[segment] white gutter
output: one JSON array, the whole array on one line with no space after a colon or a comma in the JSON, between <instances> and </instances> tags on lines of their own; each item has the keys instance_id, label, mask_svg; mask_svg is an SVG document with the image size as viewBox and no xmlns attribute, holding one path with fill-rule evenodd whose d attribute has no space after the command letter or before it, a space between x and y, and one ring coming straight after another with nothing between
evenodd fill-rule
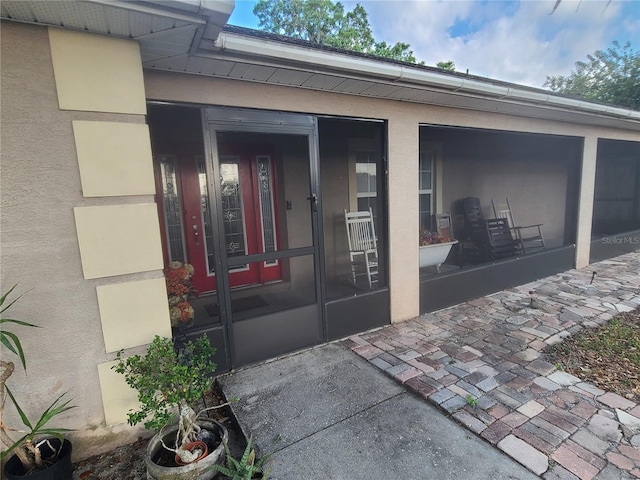
<instances>
[{"instance_id":1,"label":"white gutter","mask_svg":"<svg viewBox=\"0 0 640 480\"><path fill-rule=\"evenodd\" d=\"M376 77L394 82L406 82L427 87L433 87L531 103L621 118L633 121L640 121L640 112L627 109L557 96L551 93L536 92L511 86L496 85L486 82L433 72L426 71L408 66L395 64L333 52L328 52L313 48L271 41L263 38L254 38L228 32L222 32L212 47L217 50L243 55L281 60L312 66L319 69L329 69L370 77Z\"/></svg>"}]
</instances>

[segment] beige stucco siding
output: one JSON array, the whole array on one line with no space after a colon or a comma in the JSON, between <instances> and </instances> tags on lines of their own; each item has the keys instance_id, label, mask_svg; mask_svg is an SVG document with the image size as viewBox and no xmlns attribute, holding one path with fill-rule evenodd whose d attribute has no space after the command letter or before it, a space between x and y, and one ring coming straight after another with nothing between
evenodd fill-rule
<instances>
[{"instance_id":1,"label":"beige stucco siding","mask_svg":"<svg viewBox=\"0 0 640 480\"><path fill-rule=\"evenodd\" d=\"M18 292L27 294L11 308L12 317L40 325L39 329L16 328L27 356L29 376L17 371L11 385L29 415L39 414L58 395L68 389L76 407L64 415L58 423L77 430L73 435L75 460L121 443L139 433L125 425L106 427L98 365L113 360L113 354L107 354L97 296L97 287L149 280L162 278L161 264L148 272L136 271L114 277L89 280L84 279L73 208L104 208L154 202L149 190L135 190L136 196L118 196L107 198L84 197L72 121L97 121L121 125L134 125L146 128L144 116L139 115L63 110L59 107L47 28L3 21L1 70L2 144L0 186L2 243L1 248L1 291L19 282ZM13 410L8 408L4 420L13 425L21 425ZM141 342L149 338L148 331L137 337ZM169 323L167 315L154 320ZM110 38L104 37L101 45L108 45ZM143 326L154 321L141 318ZM115 320L108 336L118 326Z\"/></svg>"},{"instance_id":2,"label":"beige stucco siding","mask_svg":"<svg viewBox=\"0 0 640 480\"><path fill-rule=\"evenodd\" d=\"M100 425L102 405L96 367L97 363L104 361L104 350L94 286L83 279L72 207L83 203L73 137L71 113L59 111L58 107L46 29L2 22L2 172L0 180L2 208L1 222L2 236L2 292L19 281L18 291L29 293L12 307L12 317L31 322L43 328L35 330L19 330L28 361L30 385L20 382L12 382L13 393L20 397L27 412L36 413L48 396L52 398L68 389L72 389L71 396L82 399L78 407L66 415L70 428L83 428ZM6 422L16 419L8 410Z\"/></svg>"},{"instance_id":3,"label":"beige stucco siding","mask_svg":"<svg viewBox=\"0 0 640 480\"><path fill-rule=\"evenodd\" d=\"M389 235L389 279L391 299L391 317L394 322L412 318L419 314L419 251L417 247L419 235L418 206L418 181L419 123L414 111L389 119L388 128L388 161Z\"/></svg>"},{"instance_id":4,"label":"beige stucco siding","mask_svg":"<svg viewBox=\"0 0 640 480\"><path fill-rule=\"evenodd\" d=\"M591 232L596 174L597 144L597 136L590 135L585 138L583 153L583 160L581 174L581 183L578 213L576 264L577 268L586 267L589 263Z\"/></svg>"}]
</instances>

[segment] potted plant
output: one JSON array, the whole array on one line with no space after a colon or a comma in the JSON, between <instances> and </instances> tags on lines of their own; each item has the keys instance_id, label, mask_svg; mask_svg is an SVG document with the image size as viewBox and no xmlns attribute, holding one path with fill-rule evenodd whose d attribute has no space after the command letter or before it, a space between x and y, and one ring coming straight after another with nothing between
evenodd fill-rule
<instances>
[{"instance_id":1,"label":"potted plant","mask_svg":"<svg viewBox=\"0 0 640 480\"><path fill-rule=\"evenodd\" d=\"M255 450L251 448L253 438L249 438L246 448L242 456L239 460L235 459L231 454L227 445L225 444L227 462L226 466L217 465L216 468L218 471L232 480L268 480L270 473L270 466L265 469L264 465L271 455L264 456L257 460Z\"/></svg>"},{"instance_id":2,"label":"potted plant","mask_svg":"<svg viewBox=\"0 0 640 480\"><path fill-rule=\"evenodd\" d=\"M440 266L446 259L453 245L459 242L458 241L428 230L421 230L419 239L420 257L420 268L431 266L435 266L439 274L440 271Z\"/></svg>"},{"instance_id":3,"label":"potted plant","mask_svg":"<svg viewBox=\"0 0 640 480\"><path fill-rule=\"evenodd\" d=\"M148 478L157 480L186 478L207 480L213 478L217 472L214 467L216 463L223 463L225 452L224 445L228 440L228 433L225 427L214 420L202 416L206 411L228 405L228 403L204 409L197 413L194 409L195 404L211 386L216 365L211 361L215 351L204 334L194 342L190 341L179 351L174 350L173 340L156 336L144 356L134 355L125 359L120 351L117 355L117 364L113 367L116 372L123 374L128 385L137 391L140 408L128 414L128 421L132 426L144 420L144 426L155 431L156 435L149 441L145 457ZM202 441L207 444L208 454L203 456L202 447L193 447L192 442ZM180 466L175 460L176 455L184 465Z\"/></svg>"},{"instance_id":4,"label":"potted plant","mask_svg":"<svg viewBox=\"0 0 640 480\"><path fill-rule=\"evenodd\" d=\"M69 429L49 426L49 422L55 417L75 407L69 405L70 401L63 399L67 392L59 396L40 416L36 423L29 419L6 383L15 370L15 364L4 357L0 362L0 439L6 447L0 455L0 459L13 454L4 467L5 478L12 480L26 478L40 480L54 480L71 478L73 470L71 459L72 444L67 440L62 438L62 433L70 431ZM37 326L23 321L0 317L0 342L17 357L26 373L26 360L19 337L13 332L6 330L8 324L31 327ZM11 428L4 423L3 418L7 395L9 397L27 430L22 431ZM5 302L17 285L15 285L0 298L0 316L4 314L21 296L16 298L5 306ZM9 431L23 433L16 441L9 435Z\"/></svg>"},{"instance_id":5,"label":"potted plant","mask_svg":"<svg viewBox=\"0 0 640 480\"><path fill-rule=\"evenodd\" d=\"M194 310L188 299L195 295L195 290L193 289L192 280L194 269L192 265L184 263L178 261L174 261L164 270L167 288L171 322L172 327L188 327L193 323L194 317Z\"/></svg>"}]
</instances>

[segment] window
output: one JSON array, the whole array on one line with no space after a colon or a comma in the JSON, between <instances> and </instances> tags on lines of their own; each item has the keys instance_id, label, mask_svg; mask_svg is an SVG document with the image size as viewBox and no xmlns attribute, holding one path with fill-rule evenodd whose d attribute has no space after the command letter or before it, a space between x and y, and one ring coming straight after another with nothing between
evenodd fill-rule
<instances>
[{"instance_id":1,"label":"window","mask_svg":"<svg viewBox=\"0 0 640 480\"><path fill-rule=\"evenodd\" d=\"M433 149L421 149L419 157L419 208L420 230L431 230L432 226L431 220L433 211L433 172L434 158L437 152Z\"/></svg>"},{"instance_id":2,"label":"window","mask_svg":"<svg viewBox=\"0 0 640 480\"><path fill-rule=\"evenodd\" d=\"M357 204L358 211L367 211L371 207L375 219L377 216L377 186L376 161L374 152L358 151L356 155Z\"/></svg>"}]
</instances>

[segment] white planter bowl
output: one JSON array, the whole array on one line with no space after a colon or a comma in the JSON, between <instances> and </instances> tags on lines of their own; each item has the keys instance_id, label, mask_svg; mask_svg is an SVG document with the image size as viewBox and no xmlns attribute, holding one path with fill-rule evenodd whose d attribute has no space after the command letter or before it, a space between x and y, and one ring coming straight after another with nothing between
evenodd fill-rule
<instances>
[{"instance_id":1,"label":"white planter bowl","mask_svg":"<svg viewBox=\"0 0 640 480\"><path fill-rule=\"evenodd\" d=\"M420 268L423 268L431 266L435 266L439 274L440 270L440 266L446 259L453 245L458 243L457 239L446 243L433 244L419 247L420 257L420 263L419 261Z\"/></svg>"}]
</instances>

